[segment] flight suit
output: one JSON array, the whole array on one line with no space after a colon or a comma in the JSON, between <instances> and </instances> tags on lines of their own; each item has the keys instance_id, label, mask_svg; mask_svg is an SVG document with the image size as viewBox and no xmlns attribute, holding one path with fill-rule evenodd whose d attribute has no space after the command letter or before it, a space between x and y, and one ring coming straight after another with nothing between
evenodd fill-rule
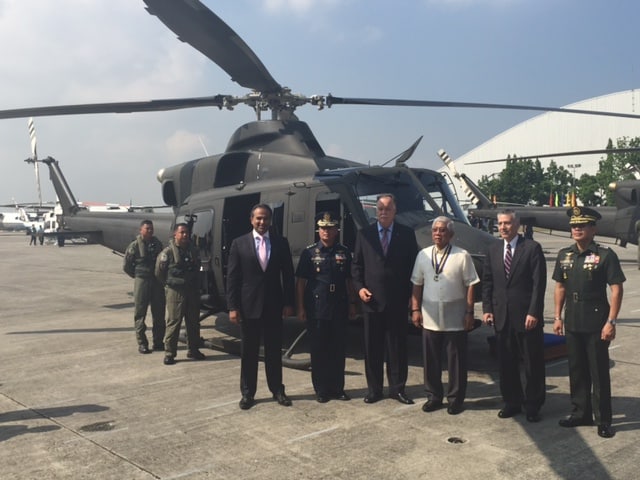
<instances>
[{"instance_id":1,"label":"flight suit","mask_svg":"<svg viewBox=\"0 0 640 480\"><path fill-rule=\"evenodd\" d=\"M623 283L626 279L621 269L618 258L614 251L592 242L585 251L580 252L575 244L559 251L552 278L556 281L564 284L566 294L564 327L568 348L571 400L573 409L571 415L583 419L591 419L593 413L597 425L610 424L612 419L611 396L608 347L611 342L601 340L601 331L608 319L609 307L607 296L607 285Z\"/></svg>"},{"instance_id":2,"label":"flight suit","mask_svg":"<svg viewBox=\"0 0 640 480\"><path fill-rule=\"evenodd\" d=\"M172 238L167 246L158 257L156 265L156 276L165 285L166 303L166 331L164 339L165 353L166 357L176 357L177 347L182 319L184 318L187 335L187 345L189 352L196 352L200 345L200 326L199 322L200 302L199 279L200 262L198 249L189 244L186 248L179 248Z\"/></svg>"},{"instance_id":3,"label":"flight suit","mask_svg":"<svg viewBox=\"0 0 640 480\"><path fill-rule=\"evenodd\" d=\"M162 349L165 330L165 298L163 286L157 279L154 272L156 261L163 247L161 242L154 236L149 242L145 242L140 234L134 241L126 248L123 269L130 277L134 278L134 326L138 345L148 347L148 341L146 335L145 317L149 306L151 307L153 345L154 349Z\"/></svg>"},{"instance_id":4,"label":"flight suit","mask_svg":"<svg viewBox=\"0 0 640 480\"><path fill-rule=\"evenodd\" d=\"M351 254L347 247L337 243L330 247L324 247L320 241L305 248L301 254L296 273L297 277L307 280L304 293L304 307L307 319L307 328L311 341L311 353L312 383L317 394L321 396L339 396L344 390L344 378L349 300L347 281L350 277Z\"/></svg>"}]
</instances>

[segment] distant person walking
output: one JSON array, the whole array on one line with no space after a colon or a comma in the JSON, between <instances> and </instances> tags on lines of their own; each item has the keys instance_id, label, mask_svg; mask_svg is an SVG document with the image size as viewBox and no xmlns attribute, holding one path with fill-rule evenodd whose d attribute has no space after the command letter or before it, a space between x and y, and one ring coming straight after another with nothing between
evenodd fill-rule
<instances>
[{"instance_id":1,"label":"distant person walking","mask_svg":"<svg viewBox=\"0 0 640 480\"><path fill-rule=\"evenodd\" d=\"M30 241L29 245L32 245L36 246L37 244L37 231L35 225L32 225L29 229L30 237Z\"/></svg>"},{"instance_id":2,"label":"distant person walking","mask_svg":"<svg viewBox=\"0 0 640 480\"><path fill-rule=\"evenodd\" d=\"M154 236L154 228L151 220L143 220L140 225L140 231L136 238L126 249L123 266L124 272L134 279L134 325L139 354L151 353L146 335L146 328L145 319L149 306L151 307L152 320L153 350L163 351L164 347L163 343L165 332L165 296L163 286L157 279L155 275L155 267L157 258L164 247L158 238Z\"/></svg>"},{"instance_id":3,"label":"distant person walking","mask_svg":"<svg viewBox=\"0 0 640 480\"><path fill-rule=\"evenodd\" d=\"M37 233L38 240L40 245L43 245L44 241L44 230L42 226L39 226Z\"/></svg>"}]
</instances>

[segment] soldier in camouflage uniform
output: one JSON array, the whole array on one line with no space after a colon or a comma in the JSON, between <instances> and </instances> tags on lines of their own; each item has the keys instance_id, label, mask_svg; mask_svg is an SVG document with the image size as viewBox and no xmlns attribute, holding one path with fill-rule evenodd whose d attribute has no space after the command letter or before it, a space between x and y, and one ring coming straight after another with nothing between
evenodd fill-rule
<instances>
[{"instance_id":1,"label":"soldier in camouflage uniform","mask_svg":"<svg viewBox=\"0 0 640 480\"><path fill-rule=\"evenodd\" d=\"M307 247L301 254L296 273L297 315L300 320L305 321L311 340L312 381L318 402L324 403L333 398L344 400L350 399L344 390L345 353L348 317L355 317L355 295L351 281L351 252L343 245L337 242L339 222L330 213L326 213L317 221L320 241Z\"/></svg>"},{"instance_id":2,"label":"soldier in camouflage uniform","mask_svg":"<svg viewBox=\"0 0 640 480\"><path fill-rule=\"evenodd\" d=\"M175 364L179 334L183 317L187 334L187 357L196 360L203 360L206 356L199 351L200 341L199 309L200 305L199 277L200 263L198 250L191 243L189 227L186 223L180 223L175 226L174 237L158 257L155 271L157 278L161 280L165 287L167 311L166 332L164 340L165 353L164 364L169 365Z\"/></svg>"},{"instance_id":3,"label":"soldier in camouflage uniform","mask_svg":"<svg viewBox=\"0 0 640 480\"><path fill-rule=\"evenodd\" d=\"M553 328L555 334L566 335L569 362L570 390L572 410L569 416L559 421L561 427L574 427L584 425L593 425L593 415L598 426L598 435L608 439L616 434L611 426L612 414L608 347L616 334L616 320L620 310L623 294L623 283L626 279L621 269L618 258L613 250L595 243L596 221L601 218L599 213L590 208L577 206L568 211L572 235L576 243L559 251L552 278L556 281L554 296L555 300L555 318ZM607 284L611 289L610 304L607 298ZM565 317L562 321L563 306Z\"/></svg>"},{"instance_id":4,"label":"soldier in camouflage uniform","mask_svg":"<svg viewBox=\"0 0 640 480\"><path fill-rule=\"evenodd\" d=\"M144 354L151 353L146 335L145 317L149 306L151 307L152 320L153 350L163 350L163 340L165 332L165 297L162 285L156 278L154 272L156 260L163 247L161 242L153 235L154 231L153 224L150 220L143 220L140 225L140 233L126 250L123 267L124 272L134 279L134 324L139 353Z\"/></svg>"}]
</instances>

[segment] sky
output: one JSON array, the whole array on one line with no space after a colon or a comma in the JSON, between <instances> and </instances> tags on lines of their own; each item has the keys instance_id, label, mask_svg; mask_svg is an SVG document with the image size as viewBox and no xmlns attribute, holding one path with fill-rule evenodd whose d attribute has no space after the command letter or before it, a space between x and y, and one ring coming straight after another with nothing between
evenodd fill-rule
<instances>
[{"instance_id":1,"label":"sky","mask_svg":"<svg viewBox=\"0 0 640 480\"><path fill-rule=\"evenodd\" d=\"M600 1L592 0L202 0L244 39L279 83L305 95L332 93L337 96L527 104L558 107L597 96L640 87L640 59L637 48L640 3L635 0ZM248 92L230 80L228 75L200 53L181 41L155 17L147 14L143 0L0 0L0 109L64 104L142 100L222 94L243 95ZM255 118L252 109L239 104L234 111L205 108L168 112L47 117L35 118L39 157L57 158L75 196L82 201L151 205L163 203L156 174L161 168L223 151L234 130ZM297 109L298 118L308 123L327 154L374 165L381 164L407 148L420 136L425 137L408 165L439 169L438 149L444 148L454 159L505 130L535 115L529 112L339 105L320 111L309 105ZM31 155L26 118L0 121L0 204L38 200L33 167L22 161ZM44 202L56 199L45 168L40 174Z\"/></svg>"}]
</instances>

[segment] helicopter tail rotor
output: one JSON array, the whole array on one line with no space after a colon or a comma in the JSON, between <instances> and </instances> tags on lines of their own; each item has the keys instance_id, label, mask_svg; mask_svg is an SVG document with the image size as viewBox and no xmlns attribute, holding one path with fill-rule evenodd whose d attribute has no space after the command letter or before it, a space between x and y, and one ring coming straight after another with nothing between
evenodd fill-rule
<instances>
[{"instance_id":1,"label":"helicopter tail rotor","mask_svg":"<svg viewBox=\"0 0 640 480\"><path fill-rule=\"evenodd\" d=\"M37 155L37 142L33 117L28 118L28 127L30 139L31 149L32 154L31 159L34 163L34 167L39 204L39 206L42 206L42 199L40 179L39 172L39 167Z\"/></svg>"}]
</instances>

